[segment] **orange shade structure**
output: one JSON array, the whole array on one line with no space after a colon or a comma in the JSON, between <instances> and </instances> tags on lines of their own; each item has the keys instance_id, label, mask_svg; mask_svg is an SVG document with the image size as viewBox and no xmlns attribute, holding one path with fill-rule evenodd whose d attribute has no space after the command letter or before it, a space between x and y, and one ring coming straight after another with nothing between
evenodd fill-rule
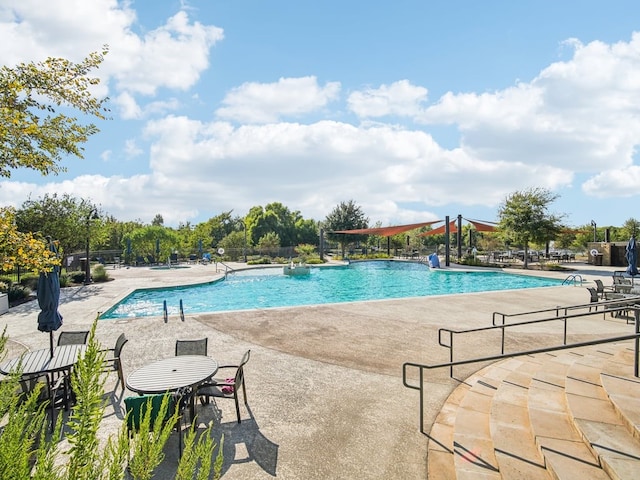
<instances>
[{"instance_id":1,"label":"orange shade structure","mask_svg":"<svg viewBox=\"0 0 640 480\"><path fill-rule=\"evenodd\" d=\"M381 227L361 229L335 231L331 233L359 235L374 235L387 237L433 224L441 222L443 220L437 220L433 221L420 223L385 227Z\"/></svg>"}]
</instances>

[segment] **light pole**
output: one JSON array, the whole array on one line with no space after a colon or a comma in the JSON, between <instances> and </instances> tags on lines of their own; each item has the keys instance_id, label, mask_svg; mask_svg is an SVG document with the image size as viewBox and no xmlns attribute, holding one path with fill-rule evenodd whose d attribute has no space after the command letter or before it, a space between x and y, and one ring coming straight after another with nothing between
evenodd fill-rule
<instances>
[{"instance_id":1,"label":"light pole","mask_svg":"<svg viewBox=\"0 0 640 480\"><path fill-rule=\"evenodd\" d=\"M86 249L85 270L85 274L84 285L89 285L91 282L90 257L90 231L91 219L98 219L97 210L93 207L86 217Z\"/></svg>"},{"instance_id":2,"label":"light pole","mask_svg":"<svg viewBox=\"0 0 640 480\"><path fill-rule=\"evenodd\" d=\"M597 226L595 221L593 220L591 220L591 225L593 228L593 241L596 242L597 240L597 231L596 226Z\"/></svg>"},{"instance_id":3,"label":"light pole","mask_svg":"<svg viewBox=\"0 0 640 480\"><path fill-rule=\"evenodd\" d=\"M241 223L243 227L244 233L243 255L244 261L246 264L247 260L247 230L245 222L239 219L239 223Z\"/></svg>"}]
</instances>

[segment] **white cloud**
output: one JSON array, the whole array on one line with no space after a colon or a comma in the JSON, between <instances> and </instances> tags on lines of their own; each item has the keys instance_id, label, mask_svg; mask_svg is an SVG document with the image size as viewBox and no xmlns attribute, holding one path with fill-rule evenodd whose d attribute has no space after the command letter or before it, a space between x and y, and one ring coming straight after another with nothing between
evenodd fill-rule
<instances>
[{"instance_id":1,"label":"white cloud","mask_svg":"<svg viewBox=\"0 0 640 480\"><path fill-rule=\"evenodd\" d=\"M109 52L97 73L103 80L99 96L108 96L107 87L116 88L117 105L123 108L124 118L138 118L139 112L133 95L154 96L160 87L183 91L191 88L209 66L209 49L224 37L222 29L191 21L184 10L178 12L167 20L165 24L138 34L134 32L138 27L135 11L129 7L129 3L112 0L49 0L45 2L38 0L21 0L0 7L0 63L10 65L23 61L43 60L50 56L59 56L79 61L93 51L101 51L103 45L109 45Z\"/></svg>"},{"instance_id":2,"label":"white cloud","mask_svg":"<svg viewBox=\"0 0 640 480\"><path fill-rule=\"evenodd\" d=\"M350 94L347 101L349 109L359 116L364 118L381 117L389 115L394 115L412 117L420 113L422 107L422 103L426 101L428 92L426 88L412 85L408 80L401 80L388 85L383 85L378 88L354 92Z\"/></svg>"},{"instance_id":3,"label":"white cloud","mask_svg":"<svg viewBox=\"0 0 640 480\"><path fill-rule=\"evenodd\" d=\"M298 117L318 110L337 98L340 90L340 82L329 82L323 87L319 86L317 78L313 76L298 78L280 78L278 82L268 84L264 83L247 82L229 92L222 102L225 106L218 109L215 113L219 118L252 123L265 123L274 122L283 117Z\"/></svg>"}]
</instances>

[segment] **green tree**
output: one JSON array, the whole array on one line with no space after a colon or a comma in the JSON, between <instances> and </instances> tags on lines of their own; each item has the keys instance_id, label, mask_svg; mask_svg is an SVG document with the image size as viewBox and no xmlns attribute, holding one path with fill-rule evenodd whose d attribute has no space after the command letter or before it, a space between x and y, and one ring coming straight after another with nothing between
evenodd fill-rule
<instances>
[{"instance_id":1,"label":"green tree","mask_svg":"<svg viewBox=\"0 0 640 480\"><path fill-rule=\"evenodd\" d=\"M175 231L169 228L160 226L144 226L133 231L125 237L125 243L128 239L131 243L132 251L134 255L146 257L154 257L157 262L162 262L166 260L174 250L179 247L179 237Z\"/></svg>"},{"instance_id":2,"label":"green tree","mask_svg":"<svg viewBox=\"0 0 640 480\"><path fill-rule=\"evenodd\" d=\"M295 222L296 245L306 244L319 245L319 233L318 222L312 219L304 219L300 216Z\"/></svg>"},{"instance_id":3,"label":"green tree","mask_svg":"<svg viewBox=\"0 0 640 480\"><path fill-rule=\"evenodd\" d=\"M335 231L362 229L368 228L369 219L365 215L360 207L352 199L346 202L342 202L338 205L328 214L323 223L325 229L329 240L338 242L341 246L342 258L345 256L346 245L353 242L366 241L366 235L336 234Z\"/></svg>"},{"instance_id":4,"label":"green tree","mask_svg":"<svg viewBox=\"0 0 640 480\"><path fill-rule=\"evenodd\" d=\"M251 244L257 244L259 239L268 233L274 233L278 235L283 246L292 246L296 244L296 221L301 218L299 212L292 212L282 204L278 202L267 204L264 208L257 206L251 208L244 220L247 226L248 236L251 240Z\"/></svg>"},{"instance_id":5,"label":"green tree","mask_svg":"<svg viewBox=\"0 0 640 480\"><path fill-rule=\"evenodd\" d=\"M81 145L91 136L99 131L95 124L80 124L76 118L55 111L59 107L70 107L84 114L104 119L104 103L108 99L98 100L92 94L90 89L100 81L95 77L90 77L89 73L100 65L107 52L106 46L101 53L92 53L78 64L62 58L51 58L39 63L22 63L13 68L3 66L0 70L0 176L10 177L12 169L25 168L38 171L44 175L55 174L65 170L59 163L62 158L71 155L83 158Z\"/></svg>"},{"instance_id":6,"label":"green tree","mask_svg":"<svg viewBox=\"0 0 640 480\"><path fill-rule=\"evenodd\" d=\"M164 224L164 220L162 215L157 213L151 223L152 226L163 226Z\"/></svg>"},{"instance_id":7,"label":"green tree","mask_svg":"<svg viewBox=\"0 0 640 480\"><path fill-rule=\"evenodd\" d=\"M640 234L640 221L636 220L635 218L631 217L625 221L622 227L624 233L625 241L629 239L632 235L636 235Z\"/></svg>"},{"instance_id":8,"label":"green tree","mask_svg":"<svg viewBox=\"0 0 640 480\"><path fill-rule=\"evenodd\" d=\"M5 271L12 271L18 266L23 267L29 270L42 271L51 271L54 265L60 265L60 261L49 249L47 242L40 235L29 232L24 233L19 231L16 225L15 218L15 210L11 208L2 208L0 211L0 268Z\"/></svg>"},{"instance_id":9,"label":"green tree","mask_svg":"<svg viewBox=\"0 0 640 480\"><path fill-rule=\"evenodd\" d=\"M532 188L527 190L515 192L509 195L498 209L499 227L507 239L523 247L524 251L524 268L528 268L528 254L530 243L543 243L557 237L562 228L560 216L548 212L549 205L559 197L546 189L538 188Z\"/></svg>"},{"instance_id":10,"label":"green tree","mask_svg":"<svg viewBox=\"0 0 640 480\"><path fill-rule=\"evenodd\" d=\"M91 237L96 242L100 237L95 229L101 221L87 220L98 208L89 201L76 198L68 194L63 194L62 196L45 194L43 198L35 200L26 200L16 212L16 223L20 231L25 232L39 233L42 237L48 236L59 242L61 252L69 253L84 249L87 237L87 221L91 222Z\"/></svg>"},{"instance_id":11,"label":"green tree","mask_svg":"<svg viewBox=\"0 0 640 480\"><path fill-rule=\"evenodd\" d=\"M268 232L262 237L258 240L257 246L261 253L266 253L272 256L276 256L281 244L279 235L273 232Z\"/></svg>"}]
</instances>

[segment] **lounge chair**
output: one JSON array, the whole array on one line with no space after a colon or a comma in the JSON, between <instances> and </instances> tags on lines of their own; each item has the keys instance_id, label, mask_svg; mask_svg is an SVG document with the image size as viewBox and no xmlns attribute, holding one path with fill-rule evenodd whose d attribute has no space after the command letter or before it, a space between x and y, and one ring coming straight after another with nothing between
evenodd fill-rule
<instances>
[{"instance_id":1,"label":"lounge chair","mask_svg":"<svg viewBox=\"0 0 640 480\"><path fill-rule=\"evenodd\" d=\"M196 393L200 398L202 404L207 404L209 401L209 397L234 399L235 403L237 418L237 422L241 424L241 420L238 396L238 390L242 387L245 405L248 405L244 377L244 367L250 359L250 350L247 350L238 365L224 365L219 367L219 371L225 369L229 370L233 377L225 378L213 378L198 387Z\"/></svg>"}]
</instances>

